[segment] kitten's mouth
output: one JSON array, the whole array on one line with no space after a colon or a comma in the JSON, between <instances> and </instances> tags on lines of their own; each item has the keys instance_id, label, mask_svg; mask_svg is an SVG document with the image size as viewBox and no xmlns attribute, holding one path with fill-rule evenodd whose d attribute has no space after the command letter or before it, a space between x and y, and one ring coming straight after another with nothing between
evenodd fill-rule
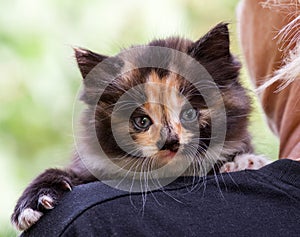
<instances>
[{"instance_id":1,"label":"kitten's mouth","mask_svg":"<svg viewBox=\"0 0 300 237\"><path fill-rule=\"evenodd\" d=\"M177 153L178 152L174 152L169 150L164 150L159 152L159 157L163 159L172 159Z\"/></svg>"}]
</instances>

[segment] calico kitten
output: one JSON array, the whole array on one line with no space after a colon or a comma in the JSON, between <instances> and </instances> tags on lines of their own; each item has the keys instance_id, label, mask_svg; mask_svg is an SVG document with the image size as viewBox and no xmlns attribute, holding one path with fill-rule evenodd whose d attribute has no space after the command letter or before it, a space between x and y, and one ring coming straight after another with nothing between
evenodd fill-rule
<instances>
[{"instance_id":1,"label":"calico kitten","mask_svg":"<svg viewBox=\"0 0 300 237\"><path fill-rule=\"evenodd\" d=\"M64 170L50 168L40 175L27 187L17 203L11 220L18 230L25 230L35 223L48 210L54 208L65 192L71 191L73 186L99 180L116 180L119 184L123 179L136 180L144 184L141 191L148 191L150 179L154 184L157 179L182 175L206 175L210 170L214 173L260 167L266 164L266 160L262 157L254 155L247 128L249 114L251 109L249 97L239 81L240 64L231 54L229 48L229 36L227 24L220 23L196 42L180 38L170 38L163 40L155 40L144 46L134 46L113 57L108 57L80 48L75 49L75 55L83 80L84 88L80 99L88 106L82 117L82 133L77 143L77 147L72 164Z\"/></svg>"}]
</instances>

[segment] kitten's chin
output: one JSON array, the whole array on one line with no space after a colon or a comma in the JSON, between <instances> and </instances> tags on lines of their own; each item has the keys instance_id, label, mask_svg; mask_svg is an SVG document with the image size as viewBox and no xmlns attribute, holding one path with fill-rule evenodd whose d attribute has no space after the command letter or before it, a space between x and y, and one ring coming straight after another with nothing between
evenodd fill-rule
<instances>
[{"instance_id":1,"label":"kitten's chin","mask_svg":"<svg viewBox=\"0 0 300 237\"><path fill-rule=\"evenodd\" d=\"M178 152L173 152L169 150L162 150L164 151L160 151L157 155L157 159L158 159L160 163L165 164L172 160L177 153Z\"/></svg>"}]
</instances>

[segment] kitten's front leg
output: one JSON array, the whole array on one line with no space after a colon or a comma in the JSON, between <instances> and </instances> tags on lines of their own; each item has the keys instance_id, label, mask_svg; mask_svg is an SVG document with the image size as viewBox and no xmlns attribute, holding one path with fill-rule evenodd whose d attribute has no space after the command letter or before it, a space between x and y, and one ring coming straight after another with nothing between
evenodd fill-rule
<instances>
[{"instance_id":1,"label":"kitten's front leg","mask_svg":"<svg viewBox=\"0 0 300 237\"><path fill-rule=\"evenodd\" d=\"M222 173L227 172L232 172L239 171L247 169L258 169L270 163L270 161L264 156L247 153L245 154L237 155L232 162L227 162L220 168L220 172Z\"/></svg>"},{"instance_id":2,"label":"kitten's front leg","mask_svg":"<svg viewBox=\"0 0 300 237\"><path fill-rule=\"evenodd\" d=\"M72 190L73 182L74 179L69 172L57 169L48 169L43 173L36 178L25 190L22 195L19 199L12 215L11 220L14 226L19 230L26 230L39 220L43 213L52 208L56 205L61 198L63 194L67 192Z\"/></svg>"}]
</instances>

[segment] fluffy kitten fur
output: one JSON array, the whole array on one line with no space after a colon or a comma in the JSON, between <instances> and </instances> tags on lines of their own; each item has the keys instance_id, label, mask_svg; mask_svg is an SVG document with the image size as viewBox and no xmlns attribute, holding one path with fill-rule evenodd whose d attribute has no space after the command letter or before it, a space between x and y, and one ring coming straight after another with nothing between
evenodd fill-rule
<instances>
[{"instance_id":1,"label":"fluffy kitten fur","mask_svg":"<svg viewBox=\"0 0 300 237\"><path fill-rule=\"evenodd\" d=\"M101 145L104 152L116 164L126 170L135 172L148 171L162 167L173 159L175 155L190 160L191 164L182 175L199 175L203 170L202 163L205 158L212 166L212 171L217 173L221 166L221 171L228 171L261 166L265 164L264 159L253 155L244 155L253 152L247 127L250 110L250 100L245 90L240 84L239 77L240 64L231 54L229 48L229 36L227 24L220 23L196 42L180 38L170 38L163 40L154 40L148 45L177 50L188 55L201 64L209 72L221 93L226 113L226 128L225 141L220 155L216 157L211 154L205 156L208 146L215 138L211 137L211 122L213 117L218 117L221 105L219 101L214 101L213 106L209 108L204 97L198 92L193 84L181 76L167 69L172 68L172 59L162 60L161 68L139 68L126 72L122 71L126 64L121 57L115 56L116 69L119 73L115 80L110 82L95 105L93 101L101 84L106 79L99 76L88 76L95 66L109 57L103 56L84 49L75 49L75 54L84 84L84 88L81 99L88 106L82 118L83 133L82 146L86 151L87 157L82 157L76 152L72 164L64 170L54 169L47 170L35 179L26 189L18 201L11 220L18 230L25 230L35 223L48 209L52 209L57 203L65 192L70 191L73 186L94 181L100 176L101 180L114 178L107 163L98 159L95 147ZM113 116L113 110L121 96L132 87L136 88L130 101L120 106L115 117L115 130L121 139L129 133L134 142L123 145L128 147L124 150L113 136L111 123ZM129 107L141 98L145 98L142 105L133 110L129 120L124 115ZM133 57L133 62L148 61L147 50L142 53ZM97 171L97 178L86 167L86 162L90 162ZM181 163L176 163L166 172L165 176L173 176L173 172ZM223 126L224 121L220 121L215 125L217 130ZM96 141L89 136L92 132L96 133ZM144 46L133 46L133 49L140 49ZM212 92L211 101L216 100ZM203 83L199 74L199 84ZM188 152L193 147L195 153ZM235 159L243 166L238 166ZM186 97L190 105L185 102Z\"/></svg>"}]
</instances>

